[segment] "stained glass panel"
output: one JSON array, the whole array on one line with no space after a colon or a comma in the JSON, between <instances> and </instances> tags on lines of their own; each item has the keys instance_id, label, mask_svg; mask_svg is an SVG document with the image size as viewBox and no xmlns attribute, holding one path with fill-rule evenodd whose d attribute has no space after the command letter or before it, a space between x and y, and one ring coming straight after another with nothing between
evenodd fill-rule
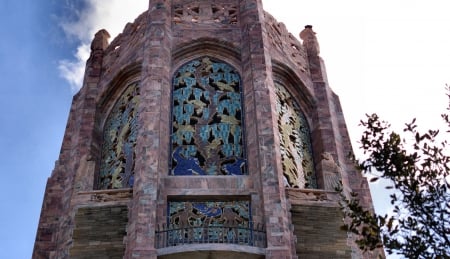
<instances>
[{"instance_id":1,"label":"stained glass panel","mask_svg":"<svg viewBox=\"0 0 450 259\"><path fill-rule=\"evenodd\" d=\"M293 97L282 84L275 82L277 101L278 127L280 135L280 148L283 167L283 171L285 179L285 186L299 188L317 188L312 151L310 133L306 119Z\"/></svg>"},{"instance_id":2,"label":"stained glass panel","mask_svg":"<svg viewBox=\"0 0 450 259\"><path fill-rule=\"evenodd\" d=\"M172 148L171 175L242 175L246 174L243 144L242 113L240 77L237 71L227 64L205 57L190 62L180 68L176 73L173 80L172 135L171 134Z\"/></svg>"},{"instance_id":3,"label":"stained glass panel","mask_svg":"<svg viewBox=\"0 0 450 259\"><path fill-rule=\"evenodd\" d=\"M169 216L168 221L169 229L174 230L169 232L168 241L173 244L205 241L209 242L230 243L249 242L252 235L250 205L250 201L204 201L200 202L186 201L171 201L169 204Z\"/></svg>"},{"instance_id":4,"label":"stained glass panel","mask_svg":"<svg viewBox=\"0 0 450 259\"><path fill-rule=\"evenodd\" d=\"M133 83L127 87L126 91L121 96L112 109L104 125L103 136L102 155L98 183L98 189L112 189L133 187L134 181L135 148L137 133L137 107L139 103L139 83Z\"/></svg>"}]
</instances>

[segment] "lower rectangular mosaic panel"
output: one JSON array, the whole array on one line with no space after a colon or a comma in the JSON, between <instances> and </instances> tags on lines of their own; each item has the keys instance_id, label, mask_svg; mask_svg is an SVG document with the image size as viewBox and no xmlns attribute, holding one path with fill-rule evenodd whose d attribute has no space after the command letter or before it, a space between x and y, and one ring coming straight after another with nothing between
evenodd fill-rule
<instances>
[{"instance_id":1,"label":"lower rectangular mosaic panel","mask_svg":"<svg viewBox=\"0 0 450 259\"><path fill-rule=\"evenodd\" d=\"M179 245L201 243L225 243L246 245L263 247L265 244L265 232L262 224L257 224L252 222L250 200L221 201L212 200L208 201L169 201L168 208L168 216L167 223L162 226L157 231L158 247L176 246Z\"/></svg>"}]
</instances>

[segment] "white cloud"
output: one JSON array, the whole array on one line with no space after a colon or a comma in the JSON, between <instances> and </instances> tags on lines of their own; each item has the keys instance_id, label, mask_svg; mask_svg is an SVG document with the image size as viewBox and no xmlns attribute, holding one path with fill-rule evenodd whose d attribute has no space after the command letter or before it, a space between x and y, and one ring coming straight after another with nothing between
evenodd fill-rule
<instances>
[{"instance_id":1,"label":"white cloud","mask_svg":"<svg viewBox=\"0 0 450 259\"><path fill-rule=\"evenodd\" d=\"M73 60L60 60L58 66L59 71L61 76L69 82L72 92L77 92L80 88L83 82L83 79L85 67L85 63L89 55L90 50L89 45L85 44L81 44L78 48Z\"/></svg>"},{"instance_id":2,"label":"white cloud","mask_svg":"<svg viewBox=\"0 0 450 259\"><path fill-rule=\"evenodd\" d=\"M58 68L62 77L68 81L73 92L77 91L81 88L82 84L86 61L89 56L89 49L90 43L97 31L101 29L106 29L110 34L112 38L121 32L127 22L132 22L141 13L147 10L148 4L147 0L111 0L107 2L100 0L86 0L86 8L82 10L72 10L76 17L75 21L61 21L60 25L68 38L74 38L80 42L76 52L71 60L61 60L58 64Z\"/></svg>"}]
</instances>

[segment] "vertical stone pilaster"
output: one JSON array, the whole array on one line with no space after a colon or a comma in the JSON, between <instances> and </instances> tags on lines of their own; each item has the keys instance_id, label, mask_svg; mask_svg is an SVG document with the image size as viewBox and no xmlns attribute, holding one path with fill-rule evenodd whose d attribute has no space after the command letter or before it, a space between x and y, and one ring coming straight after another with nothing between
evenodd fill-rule
<instances>
[{"instance_id":1,"label":"vertical stone pilaster","mask_svg":"<svg viewBox=\"0 0 450 259\"><path fill-rule=\"evenodd\" d=\"M136 151L139 155L136 157L134 194L131 206L130 221L128 227L127 248L125 254L125 258L156 258L155 241L155 230L157 223L157 199L159 175L165 166L163 161L167 160L166 152L168 145L168 123L163 123L167 120L168 113L170 85L170 73L171 53L170 48L171 26L171 0L150 0L147 21L147 30L145 34L146 41L144 45L140 96L141 98L139 109L139 127Z\"/></svg>"},{"instance_id":2,"label":"vertical stone pilaster","mask_svg":"<svg viewBox=\"0 0 450 259\"><path fill-rule=\"evenodd\" d=\"M318 175L318 183L321 188L330 191L334 191L334 187L326 183L331 181L326 178L333 178L336 172L329 172L324 164L327 159L332 161L338 166L342 166L346 158L342 151L342 147L340 146L341 132L339 132L339 122L336 117L336 111L341 109L339 103L335 103L337 96L333 93L328 84L325 68L323 61L320 56L320 47L311 25L307 25L300 35L307 53L314 93L318 101L316 111L316 121L317 125L313 131L313 145L318 155L319 160L316 164L318 171L323 173ZM347 182L345 173L341 172L338 176L343 182ZM328 158L323 156L332 155Z\"/></svg>"},{"instance_id":3,"label":"vertical stone pilaster","mask_svg":"<svg viewBox=\"0 0 450 259\"><path fill-rule=\"evenodd\" d=\"M261 1L255 0L242 0L240 8L241 13L242 47L242 56L243 70L249 72L243 74L243 85L247 112L246 117L248 145L248 154L254 154L255 159L249 160L249 168L253 168L258 172L253 180L261 182L261 189L263 208L263 216L267 233L267 241L266 258L294 258L295 254L292 239L288 214L288 206L284 191L280 157L278 132L275 112L275 92L272 74L271 59L269 54L266 50L268 45L268 39L264 37L265 31Z\"/></svg>"}]
</instances>

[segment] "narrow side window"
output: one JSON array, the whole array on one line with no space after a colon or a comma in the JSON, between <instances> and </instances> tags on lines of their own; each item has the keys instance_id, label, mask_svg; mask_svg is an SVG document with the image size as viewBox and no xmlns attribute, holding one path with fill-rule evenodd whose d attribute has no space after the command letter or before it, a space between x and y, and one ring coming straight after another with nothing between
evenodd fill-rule
<instances>
[{"instance_id":1,"label":"narrow side window","mask_svg":"<svg viewBox=\"0 0 450 259\"><path fill-rule=\"evenodd\" d=\"M109 114L104 125L103 132L103 142L101 152L100 170L98 176L97 189L112 189L129 188L133 187L134 181L135 151L137 132L137 120L138 116L137 107L139 103L139 82L130 84L114 105Z\"/></svg>"}]
</instances>

